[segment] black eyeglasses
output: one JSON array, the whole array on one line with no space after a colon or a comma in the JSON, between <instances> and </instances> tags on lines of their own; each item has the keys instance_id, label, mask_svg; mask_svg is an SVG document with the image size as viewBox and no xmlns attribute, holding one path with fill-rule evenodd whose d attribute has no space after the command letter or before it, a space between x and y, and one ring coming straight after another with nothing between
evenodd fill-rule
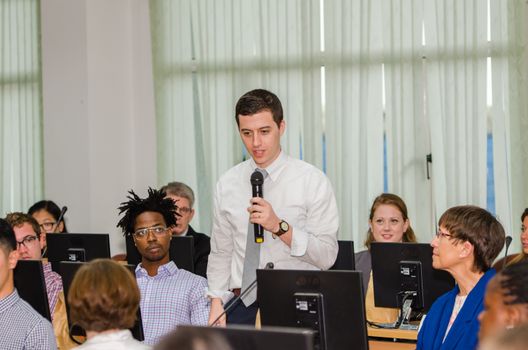
<instances>
[{"instance_id":1,"label":"black eyeglasses","mask_svg":"<svg viewBox=\"0 0 528 350\"><path fill-rule=\"evenodd\" d=\"M29 246L39 238L36 236L25 236L21 241L17 241L17 247L20 248L20 246L25 246L23 247L29 248Z\"/></svg>"},{"instance_id":2,"label":"black eyeglasses","mask_svg":"<svg viewBox=\"0 0 528 350\"><path fill-rule=\"evenodd\" d=\"M52 230L56 222L46 222L39 225L41 229L45 230L46 231Z\"/></svg>"}]
</instances>

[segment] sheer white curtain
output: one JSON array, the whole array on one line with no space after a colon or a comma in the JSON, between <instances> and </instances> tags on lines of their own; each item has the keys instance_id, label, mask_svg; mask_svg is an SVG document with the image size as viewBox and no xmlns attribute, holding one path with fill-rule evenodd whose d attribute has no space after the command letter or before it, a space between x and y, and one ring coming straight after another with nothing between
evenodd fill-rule
<instances>
[{"instance_id":1,"label":"sheer white curtain","mask_svg":"<svg viewBox=\"0 0 528 350\"><path fill-rule=\"evenodd\" d=\"M384 6L383 13L385 28L383 37L385 48L384 61L385 93L386 97L385 124L387 147L387 178L389 191L400 195L406 202L412 226L420 241L429 241L431 228L434 227L431 196L431 181L427 176L426 156L431 153L430 134L424 112L425 93L424 66L424 50L422 34L423 24L423 1L399 1L391 1L391 6ZM432 168L428 173L431 177Z\"/></svg>"},{"instance_id":2,"label":"sheer white curtain","mask_svg":"<svg viewBox=\"0 0 528 350\"><path fill-rule=\"evenodd\" d=\"M43 191L41 105L41 78L39 32L39 1L33 0L2 0L0 4L0 181L1 185L0 200L0 218L8 211L19 210L25 211L37 198L41 198Z\"/></svg>"},{"instance_id":3,"label":"sheer white curtain","mask_svg":"<svg viewBox=\"0 0 528 350\"><path fill-rule=\"evenodd\" d=\"M491 45L488 39L488 4L487 0L469 1L345 1L325 1L326 121L326 135L328 151L328 173L337 188L341 217L341 237L351 237L358 242L355 247L360 250L367 226L368 211L373 197L383 191L383 134L386 138L387 190L402 196L408 205L409 213L419 240L430 241L438 217L451 205L472 204L487 207L487 133L493 131L497 212L508 230L512 207L520 205L513 188L521 190L519 197L526 193L526 185L521 185L521 173L526 170L526 144L516 134L526 122L526 99L520 98L526 90L525 55L526 40L520 34L526 35L526 4L520 1L512 2L491 1L491 13L503 21L491 19ZM488 128L487 74L486 65L488 56L502 58L503 65L493 64L493 78L489 86L493 89L493 129ZM426 157L432 153L432 163L428 180Z\"/></svg>"},{"instance_id":4,"label":"sheer white curtain","mask_svg":"<svg viewBox=\"0 0 528 350\"><path fill-rule=\"evenodd\" d=\"M234 118L234 106L238 98L245 92L255 88L266 88L276 93L282 101L287 125L286 133L282 144L284 150L293 156L302 158L322 167L322 139L320 66L319 1L308 1L206 0L151 1L154 69L158 131L159 184L174 180L186 182L196 191L198 216L194 225L204 232L209 233L211 218L211 200L214 186L220 175L233 165L243 160L244 154Z\"/></svg>"},{"instance_id":5,"label":"sheer white curtain","mask_svg":"<svg viewBox=\"0 0 528 350\"><path fill-rule=\"evenodd\" d=\"M521 0L509 1L491 0L490 5L491 11L491 66L493 87L492 106L490 111L494 145L494 163L496 204L497 214L506 229L507 233L514 237L518 235L520 218L524 208L528 207L528 187L526 179L528 172L528 138L524 135L528 129L528 25L528 6L526 2ZM518 245L518 239L514 239L514 245Z\"/></svg>"},{"instance_id":6,"label":"sheer white curtain","mask_svg":"<svg viewBox=\"0 0 528 350\"><path fill-rule=\"evenodd\" d=\"M420 240L429 242L440 214L450 206L469 203L486 207L486 139L489 131L493 132L497 212L501 219L515 217L527 193L525 184L527 144L519 133L526 125L526 3L520 0L510 1L491 0L491 42L488 38L488 1L400 0L309 0L237 0L151 1L159 143L160 185L171 180L185 181L197 191L200 227L208 233L211 216L211 197L215 182L224 171L244 158L234 119L234 103L246 90L261 87L275 91L284 103L287 132L282 145L287 152L325 169L335 188L341 218L339 238L356 240L356 250L361 249L367 228L369 209L373 199L384 190L384 143L386 147L387 190L402 196L407 203L411 220ZM487 57L492 57L493 106L488 109L487 92ZM426 154L432 154L431 178L427 179Z\"/></svg>"},{"instance_id":7,"label":"sheer white curtain","mask_svg":"<svg viewBox=\"0 0 528 350\"><path fill-rule=\"evenodd\" d=\"M327 157L328 161L327 172L334 186L340 212L340 238L355 240L355 250L361 250L366 233L370 204L376 195L383 191L383 120L382 97L382 31L383 23L380 15L383 1L360 1L337 0L325 2L326 125Z\"/></svg>"},{"instance_id":8,"label":"sheer white curtain","mask_svg":"<svg viewBox=\"0 0 528 350\"><path fill-rule=\"evenodd\" d=\"M486 62L488 53L487 30L487 1L440 1L432 0L424 2L424 26L426 49L426 112L429 122L431 139L432 159L433 202L436 220L449 207L462 204L473 204L486 208L486 181L487 177L486 164L487 114L486 87Z\"/></svg>"}]
</instances>

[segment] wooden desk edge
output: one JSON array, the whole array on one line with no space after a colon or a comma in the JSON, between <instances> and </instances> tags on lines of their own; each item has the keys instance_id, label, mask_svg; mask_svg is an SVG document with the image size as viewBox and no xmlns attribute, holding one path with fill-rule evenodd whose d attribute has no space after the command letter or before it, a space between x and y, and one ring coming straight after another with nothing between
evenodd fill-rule
<instances>
[{"instance_id":1,"label":"wooden desk edge","mask_svg":"<svg viewBox=\"0 0 528 350\"><path fill-rule=\"evenodd\" d=\"M368 336L371 337L387 338L412 340L416 341L418 332L411 330L389 329L376 328L368 327Z\"/></svg>"}]
</instances>

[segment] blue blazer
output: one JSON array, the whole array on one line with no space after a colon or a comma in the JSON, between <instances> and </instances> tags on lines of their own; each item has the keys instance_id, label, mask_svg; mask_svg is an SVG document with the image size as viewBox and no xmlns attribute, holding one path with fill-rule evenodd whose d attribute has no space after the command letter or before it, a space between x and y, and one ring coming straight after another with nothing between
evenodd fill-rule
<instances>
[{"instance_id":1,"label":"blue blazer","mask_svg":"<svg viewBox=\"0 0 528 350\"><path fill-rule=\"evenodd\" d=\"M475 349L477 347L480 324L477 318L483 307L483 303L484 295L487 283L495 274L495 270L490 268L481 278L468 295L444 342L442 342L452 313L456 296L459 292L458 286L440 297L434 302L425 319L418 335L417 350L450 350L454 349L467 350Z\"/></svg>"}]
</instances>

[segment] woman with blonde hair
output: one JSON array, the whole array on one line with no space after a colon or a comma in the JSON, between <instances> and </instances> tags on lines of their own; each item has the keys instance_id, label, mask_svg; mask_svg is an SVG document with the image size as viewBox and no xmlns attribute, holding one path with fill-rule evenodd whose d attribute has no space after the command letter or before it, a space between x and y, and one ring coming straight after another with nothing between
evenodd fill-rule
<instances>
[{"instance_id":1,"label":"woman with blonde hair","mask_svg":"<svg viewBox=\"0 0 528 350\"><path fill-rule=\"evenodd\" d=\"M416 237L410 223L406 205L402 198L394 194L388 193L383 193L375 198L370 211L369 222L369 228L365 242L366 250L355 254L356 270L362 271L363 277L363 287L366 294L366 299L365 304L367 321L375 323L392 323L396 321L398 317L399 310L391 308L379 308L374 306L374 293L372 281L372 273L370 248L371 242L416 242Z\"/></svg>"}]
</instances>

